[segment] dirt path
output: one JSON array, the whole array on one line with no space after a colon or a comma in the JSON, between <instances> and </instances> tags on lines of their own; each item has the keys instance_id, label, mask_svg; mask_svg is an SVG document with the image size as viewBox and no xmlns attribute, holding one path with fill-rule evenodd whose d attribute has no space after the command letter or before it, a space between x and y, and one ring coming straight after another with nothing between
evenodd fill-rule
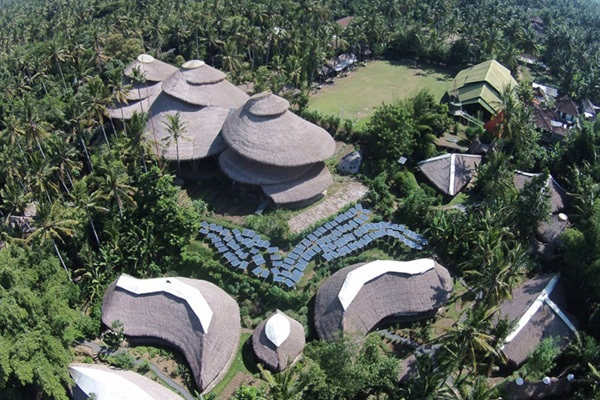
<instances>
[{"instance_id":1,"label":"dirt path","mask_svg":"<svg viewBox=\"0 0 600 400\"><path fill-rule=\"evenodd\" d=\"M321 203L292 218L288 222L291 233L299 233L312 225L325 218L336 214L346 205L359 200L367 193L368 189L362 183L354 181L343 182L343 188L335 193L329 196Z\"/></svg>"}]
</instances>

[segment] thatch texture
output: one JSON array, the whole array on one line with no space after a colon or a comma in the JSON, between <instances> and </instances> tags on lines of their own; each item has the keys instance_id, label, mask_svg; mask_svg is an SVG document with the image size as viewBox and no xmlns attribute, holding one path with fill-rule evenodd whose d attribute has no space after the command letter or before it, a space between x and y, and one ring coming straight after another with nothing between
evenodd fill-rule
<instances>
[{"instance_id":1,"label":"thatch texture","mask_svg":"<svg viewBox=\"0 0 600 400\"><path fill-rule=\"evenodd\" d=\"M237 108L244 104L248 98L246 94L225 79L225 74L197 60L193 60L185 63L183 67L163 81L162 86L163 91L170 95L187 103L198 106L209 107L218 107L228 109L232 109Z\"/></svg>"},{"instance_id":2,"label":"thatch texture","mask_svg":"<svg viewBox=\"0 0 600 400\"><path fill-rule=\"evenodd\" d=\"M142 85L138 87L132 87L129 91L126 97L128 101L133 101L143 99L150 97L157 97L161 90L161 83L160 82L146 85Z\"/></svg>"},{"instance_id":3,"label":"thatch texture","mask_svg":"<svg viewBox=\"0 0 600 400\"><path fill-rule=\"evenodd\" d=\"M254 351L258 359L269 369L275 372L280 372L287 368L288 364L291 365L301 354L305 346L305 334L303 326L297 321L291 318L277 309L277 312L270 317L260 323L254 331L252 337L252 343ZM278 347L269 339L265 328L270 319L278 314L287 319L290 325L289 335L282 344Z\"/></svg>"},{"instance_id":4,"label":"thatch texture","mask_svg":"<svg viewBox=\"0 0 600 400\"><path fill-rule=\"evenodd\" d=\"M566 219L562 220L558 214L553 214L549 221L544 221L539 224L537 229L536 236L540 241L547 244L552 243L558 240L563 231L567 228L568 222Z\"/></svg>"},{"instance_id":5,"label":"thatch texture","mask_svg":"<svg viewBox=\"0 0 600 400\"><path fill-rule=\"evenodd\" d=\"M270 185L295 180L299 178L310 170L312 166L311 164L291 167L276 167L247 159L237 153L233 149L228 148L219 155L219 162L221 169L227 176L236 181L244 184L257 185Z\"/></svg>"},{"instance_id":6,"label":"thatch texture","mask_svg":"<svg viewBox=\"0 0 600 400\"><path fill-rule=\"evenodd\" d=\"M75 400L88 399L93 392L96 396L96 400L126 400L134 398L138 399L171 400L183 400L180 396L161 384L132 371L124 370L100 364L91 364L73 363L69 365L69 372L77 386L74 391Z\"/></svg>"},{"instance_id":7,"label":"thatch texture","mask_svg":"<svg viewBox=\"0 0 600 400\"><path fill-rule=\"evenodd\" d=\"M333 182L333 178L324 163L320 162L314 164L307 173L292 181L269 185L263 185L262 188L265 194L270 197L275 204L282 205L304 202L317 197L329 187Z\"/></svg>"},{"instance_id":8,"label":"thatch texture","mask_svg":"<svg viewBox=\"0 0 600 400\"><path fill-rule=\"evenodd\" d=\"M178 141L179 149L179 157L181 161L198 159L217 154L225 149L225 144L220 133L222 125L229 113L228 109L217 107L203 107L191 105L162 92L153 103L151 109L152 117L146 127L147 140L154 141L154 134L156 134L156 140L161 156L173 161L177 159L177 151L175 142L167 128L167 115L174 115L178 112L186 130Z\"/></svg>"},{"instance_id":9,"label":"thatch texture","mask_svg":"<svg viewBox=\"0 0 600 400\"><path fill-rule=\"evenodd\" d=\"M146 54L142 54L131 64L125 68L124 75L131 78L133 75L133 70L138 67L144 75L147 81L152 82L161 82L177 71L177 68L164 62L155 59L151 56Z\"/></svg>"},{"instance_id":10,"label":"thatch texture","mask_svg":"<svg viewBox=\"0 0 600 400\"><path fill-rule=\"evenodd\" d=\"M280 97L270 93L261 93L250 98L245 105L239 108L228 118L223 127L223 135L228 145L245 158L270 165L285 167L300 166L322 161L332 156L335 150L335 144L333 138L323 129L303 119L287 110L288 102Z\"/></svg>"},{"instance_id":11,"label":"thatch texture","mask_svg":"<svg viewBox=\"0 0 600 400\"><path fill-rule=\"evenodd\" d=\"M477 166L481 163L482 155L459 154L451 153L422 161L417 164L419 168L423 173L434 185L437 188L445 194L450 196L454 196L460 192L469 182L475 173Z\"/></svg>"},{"instance_id":12,"label":"thatch texture","mask_svg":"<svg viewBox=\"0 0 600 400\"><path fill-rule=\"evenodd\" d=\"M564 339L574 337L573 332L560 316L554 311L548 303L544 301L532 316L519 331L518 323L515 328L518 333L507 342L503 350L511 367L515 368L522 364L543 338L550 337L556 337L561 338L560 345L564 347L568 341ZM512 323L516 323L539 301L538 297L556 275L550 274L534 278L526 282L514 290L511 299L503 301L498 312L500 318L507 318ZM549 299L562 310L566 304L566 295L564 287L559 280L549 294Z\"/></svg>"},{"instance_id":13,"label":"thatch texture","mask_svg":"<svg viewBox=\"0 0 600 400\"><path fill-rule=\"evenodd\" d=\"M123 333L134 339L138 338L161 344L167 344L181 351L189 364L198 387L204 390L216 384L225 374L237 352L241 332L239 310L237 303L222 290L213 284L205 281L183 278L170 278L180 281L198 290L205 299L213 313L210 325L205 334L199 319L190 306L185 300L164 292L136 295L117 286L118 279L107 288L104 296L102 308L102 321L107 327L117 320L123 324Z\"/></svg>"},{"instance_id":14,"label":"thatch texture","mask_svg":"<svg viewBox=\"0 0 600 400\"><path fill-rule=\"evenodd\" d=\"M349 273L367 264L360 263L342 269L331 276L319 289L316 296L314 316L315 327L320 338L324 340L333 340L342 332L358 332L365 335L385 319L391 317L398 320L410 320L419 319L432 315L449 300L453 286L452 280L448 271L436 262L431 269L423 273L412 275L397 273L386 273L364 284L345 311L338 295Z\"/></svg>"},{"instance_id":15,"label":"thatch texture","mask_svg":"<svg viewBox=\"0 0 600 400\"><path fill-rule=\"evenodd\" d=\"M551 197L550 200L551 210L553 214L564 210L568 201L568 196L566 190L550 175L546 186ZM526 183L531 181L536 176L540 174L530 173L520 171L516 171L514 178L514 183L518 190L522 190Z\"/></svg>"},{"instance_id":16,"label":"thatch texture","mask_svg":"<svg viewBox=\"0 0 600 400\"><path fill-rule=\"evenodd\" d=\"M525 381L522 386L517 385L514 381L509 383L505 386L505 390L508 397L507 398L511 400L527 400L548 398L549 399L563 399L568 398L568 394L572 393L573 385L564 377L562 378L552 378L549 384L544 383L543 381L531 382Z\"/></svg>"}]
</instances>

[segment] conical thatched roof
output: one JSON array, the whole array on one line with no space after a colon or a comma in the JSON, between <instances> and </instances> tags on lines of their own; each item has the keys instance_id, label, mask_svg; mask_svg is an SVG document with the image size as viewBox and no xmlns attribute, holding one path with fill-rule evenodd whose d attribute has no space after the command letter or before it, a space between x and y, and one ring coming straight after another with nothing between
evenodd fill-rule
<instances>
[{"instance_id":1,"label":"conical thatched roof","mask_svg":"<svg viewBox=\"0 0 600 400\"><path fill-rule=\"evenodd\" d=\"M327 167L321 162L313 165L308 172L296 179L291 181L270 185L263 185L262 188L265 194L271 198L273 202L279 205L298 203L312 199L319 195L323 192L333 183L333 179Z\"/></svg>"},{"instance_id":2,"label":"conical thatched roof","mask_svg":"<svg viewBox=\"0 0 600 400\"><path fill-rule=\"evenodd\" d=\"M513 329L506 339L502 349L507 358L508 364L515 368L525 362L529 355L543 338L552 337L559 338L561 347L567 346L568 339L575 336L576 326L572 320L566 315L562 309L566 304L566 291L557 274L549 274L536 277L527 281L513 291L511 298L501 303L498 313L501 318L507 318L513 324Z\"/></svg>"},{"instance_id":3,"label":"conical thatched roof","mask_svg":"<svg viewBox=\"0 0 600 400\"><path fill-rule=\"evenodd\" d=\"M418 167L429 180L440 190L447 195L454 196L458 194L469 182L475 173L477 166L481 163L482 155L459 154L451 153L425 160L418 163Z\"/></svg>"},{"instance_id":4,"label":"conical thatched roof","mask_svg":"<svg viewBox=\"0 0 600 400\"><path fill-rule=\"evenodd\" d=\"M139 93L136 88L131 89L127 95L128 103L126 104L119 104L114 108L107 108L107 113L111 119L123 119L128 120L132 118L134 111L140 114L143 112L148 112L151 106L160 93L161 92L160 83L156 83L152 85L141 87Z\"/></svg>"},{"instance_id":5,"label":"conical thatched roof","mask_svg":"<svg viewBox=\"0 0 600 400\"><path fill-rule=\"evenodd\" d=\"M152 96L157 97L161 90L161 86L160 82L146 85L142 85L138 87L132 87L129 91L126 97L128 101L134 101L144 99Z\"/></svg>"},{"instance_id":6,"label":"conical thatched roof","mask_svg":"<svg viewBox=\"0 0 600 400\"><path fill-rule=\"evenodd\" d=\"M162 87L163 91L172 96L193 105L208 107L219 107L227 109L234 109L239 107L245 103L248 98L246 94L225 79L226 75L198 60L192 60L187 62L176 72L163 81Z\"/></svg>"},{"instance_id":7,"label":"conical thatched roof","mask_svg":"<svg viewBox=\"0 0 600 400\"><path fill-rule=\"evenodd\" d=\"M284 371L288 364L292 364L303 351L305 344L305 334L303 326L297 321L289 317L278 309L272 316L260 323L254 331L252 337L252 342L254 351L258 359L269 369L276 372Z\"/></svg>"},{"instance_id":8,"label":"conical thatched roof","mask_svg":"<svg viewBox=\"0 0 600 400\"><path fill-rule=\"evenodd\" d=\"M223 127L223 135L228 145L245 158L266 164L285 167L299 166L323 161L335 153L335 144L333 138L323 129L301 118L288 110L289 104L285 99L270 93L261 93L250 98L243 106L239 108L228 118Z\"/></svg>"},{"instance_id":9,"label":"conical thatched roof","mask_svg":"<svg viewBox=\"0 0 600 400\"><path fill-rule=\"evenodd\" d=\"M308 172L313 165L310 164L306 165L290 167L276 167L247 159L237 153L233 149L228 148L219 155L219 163L223 172L229 177L234 180L241 183L253 185L265 185L276 184L297 179Z\"/></svg>"},{"instance_id":10,"label":"conical thatched roof","mask_svg":"<svg viewBox=\"0 0 600 400\"><path fill-rule=\"evenodd\" d=\"M156 59L148 54L143 54L138 56L134 62L125 68L124 75L131 78L133 75L133 70L140 67L140 71L145 75L147 81L152 82L161 82L177 71L177 68L171 65Z\"/></svg>"},{"instance_id":11,"label":"conical thatched roof","mask_svg":"<svg viewBox=\"0 0 600 400\"><path fill-rule=\"evenodd\" d=\"M185 129L183 135L178 141L180 160L195 160L217 154L225 149L225 144L220 133L222 125L230 111L224 108L216 107L202 107L189 104L162 92L153 103L151 109L152 117L146 127L148 141L154 141L155 133L161 157L162 155L168 160L177 160L177 147L169 132L166 124L168 120L167 115L174 115L178 112Z\"/></svg>"},{"instance_id":12,"label":"conical thatched roof","mask_svg":"<svg viewBox=\"0 0 600 400\"><path fill-rule=\"evenodd\" d=\"M341 269L330 277L319 289L316 296L314 319L315 326L320 339L333 340L342 332L358 332L365 335L374 328L383 320L389 317L402 320L420 319L432 315L449 300L453 287L451 276L446 269L431 259L423 259L406 262L388 261L377 261L369 263L360 263Z\"/></svg>"},{"instance_id":13,"label":"conical thatched roof","mask_svg":"<svg viewBox=\"0 0 600 400\"><path fill-rule=\"evenodd\" d=\"M138 280L123 274L106 289L102 307L102 321L107 327L117 320L123 324L123 333L134 339L139 338L146 342L155 342L159 344L167 344L181 351L189 364L197 385L202 391L215 385L222 379L234 358L238 348L241 332L239 310L237 303L222 290L213 284L205 281L183 278L161 278L145 280Z\"/></svg>"},{"instance_id":14,"label":"conical thatched roof","mask_svg":"<svg viewBox=\"0 0 600 400\"><path fill-rule=\"evenodd\" d=\"M71 376L75 382L74 395L75 400L90 398L92 392L97 400L182 400L182 397L160 384L133 371L123 370L100 364L93 364L71 363L68 368Z\"/></svg>"},{"instance_id":15,"label":"conical thatched roof","mask_svg":"<svg viewBox=\"0 0 600 400\"><path fill-rule=\"evenodd\" d=\"M546 187L550 196L550 204L552 213L556 213L564 210L568 202L568 195L565 189L550 175L546 183ZM530 182L534 177L540 175L536 173L530 173L517 170L514 177L514 183L518 190L522 190L527 182Z\"/></svg>"}]
</instances>

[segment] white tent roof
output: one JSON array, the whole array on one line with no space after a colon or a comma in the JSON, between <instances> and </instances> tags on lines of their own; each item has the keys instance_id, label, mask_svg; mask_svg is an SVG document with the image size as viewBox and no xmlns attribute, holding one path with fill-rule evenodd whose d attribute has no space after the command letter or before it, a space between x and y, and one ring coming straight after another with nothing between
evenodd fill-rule
<instances>
[{"instance_id":1,"label":"white tent roof","mask_svg":"<svg viewBox=\"0 0 600 400\"><path fill-rule=\"evenodd\" d=\"M70 373L79 388L88 395L95 394L97 400L156 400L144 390L130 381L121 376L111 372L102 370L77 366L69 366Z\"/></svg>"},{"instance_id":2,"label":"white tent roof","mask_svg":"<svg viewBox=\"0 0 600 400\"><path fill-rule=\"evenodd\" d=\"M174 278L160 278L140 280L127 275L121 275L117 282L116 286L134 294L148 294L164 292L172 295L186 301L201 323L204 333L207 333L213 314L213 312L206 300L198 289L180 281Z\"/></svg>"},{"instance_id":3,"label":"white tent roof","mask_svg":"<svg viewBox=\"0 0 600 400\"><path fill-rule=\"evenodd\" d=\"M270 317L267 322L265 326L265 332L268 339L277 347L281 346L290 335L290 323L288 319L277 310L277 313Z\"/></svg>"},{"instance_id":4,"label":"white tent roof","mask_svg":"<svg viewBox=\"0 0 600 400\"><path fill-rule=\"evenodd\" d=\"M339 292L338 297L344 309L347 310L349 306L365 284L374 279L387 273L397 273L415 275L424 273L434 268L434 261L431 259L420 259L416 260L403 262L387 260L379 260L368 263L348 273Z\"/></svg>"}]
</instances>

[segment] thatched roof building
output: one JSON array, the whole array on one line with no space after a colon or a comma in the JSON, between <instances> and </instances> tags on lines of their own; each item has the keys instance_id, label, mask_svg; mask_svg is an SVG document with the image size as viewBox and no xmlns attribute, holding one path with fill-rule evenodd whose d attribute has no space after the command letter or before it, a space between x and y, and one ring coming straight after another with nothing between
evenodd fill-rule
<instances>
[{"instance_id":1,"label":"thatched roof building","mask_svg":"<svg viewBox=\"0 0 600 400\"><path fill-rule=\"evenodd\" d=\"M510 367L516 368L522 364L543 338L550 337L561 338L560 345L564 347L570 338L574 337L576 333L576 328L573 322L561 309L566 306L566 295L564 287L560 281L558 274L548 274L531 279L512 291L512 299L503 301L498 312L500 318L506 318L516 325L505 340L502 349L507 358Z\"/></svg>"},{"instance_id":2,"label":"thatched roof building","mask_svg":"<svg viewBox=\"0 0 600 400\"><path fill-rule=\"evenodd\" d=\"M223 136L229 148L220 155L219 160L222 171L235 182L240 184L260 186L265 196L278 205L288 205L309 202L317 197L332 184L333 180L323 161L332 156L335 150L335 144L332 137L323 129L297 116L290 111L288 101L271 93L262 93L252 97L228 117L223 127Z\"/></svg>"},{"instance_id":3,"label":"thatched roof building","mask_svg":"<svg viewBox=\"0 0 600 400\"><path fill-rule=\"evenodd\" d=\"M302 352L305 346L305 334L303 326L297 321L289 317L278 309L274 314L267 319L261 322L254 331L252 337L252 343L254 351L258 359L269 369L276 372L282 371L295 362Z\"/></svg>"},{"instance_id":4,"label":"thatched roof building","mask_svg":"<svg viewBox=\"0 0 600 400\"><path fill-rule=\"evenodd\" d=\"M100 364L86 364L74 363L69 365L69 372L76 384L73 390L73 398L76 400L86 400L94 394L96 400L128 400L132 399L141 400L182 400L182 397L160 384L133 371L123 370Z\"/></svg>"},{"instance_id":5,"label":"thatched roof building","mask_svg":"<svg viewBox=\"0 0 600 400\"><path fill-rule=\"evenodd\" d=\"M550 202L552 213L556 213L564 210L568 202L568 196L566 191L550 174L546 184L546 190L549 191L550 196ZM531 181L536 176L541 174L529 173L517 170L514 177L514 183L518 190L522 190L526 183Z\"/></svg>"},{"instance_id":6,"label":"thatched roof building","mask_svg":"<svg viewBox=\"0 0 600 400\"><path fill-rule=\"evenodd\" d=\"M217 154L225 149L225 145L220 134L224 122L233 109L240 107L247 100L248 96L225 79L226 75L198 60L185 62L182 67L162 82L162 91L152 105L150 112L151 118L147 125L148 139L157 143L160 155L171 161L177 160L177 146L168 128L168 115L176 115L179 111L181 122L184 128L181 136L178 140L179 152L179 159L183 161L196 160Z\"/></svg>"},{"instance_id":7,"label":"thatched roof building","mask_svg":"<svg viewBox=\"0 0 600 400\"><path fill-rule=\"evenodd\" d=\"M431 259L420 259L405 262L382 260L366 263L360 263L341 269L330 277L318 290L315 303L314 322L319 337L324 340L334 340L340 333L355 332L366 334L386 319L391 318L395 320L406 321L430 317L449 300L453 287L451 276L446 269Z\"/></svg>"},{"instance_id":8,"label":"thatched roof building","mask_svg":"<svg viewBox=\"0 0 600 400\"><path fill-rule=\"evenodd\" d=\"M202 390L210 389L221 380L227 371L237 351L241 333L239 310L237 303L222 290L213 284L205 281L183 278L162 278L139 280L126 275L122 275L107 288L104 296L102 308L102 321L107 327L117 320L123 324L123 333L135 341L146 342L169 345L181 351L189 364L198 387Z\"/></svg>"},{"instance_id":9,"label":"thatched roof building","mask_svg":"<svg viewBox=\"0 0 600 400\"><path fill-rule=\"evenodd\" d=\"M156 59L148 54L140 54L132 64L125 68L124 73L129 84L136 68L142 73L146 80L144 84L132 87L126 97L128 101L126 104L118 104L113 108L108 108L107 113L111 118L128 120L132 118L134 112L140 113L149 111L150 107L161 91L161 82L177 71L176 67Z\"/></svg>"},{"instance_id":10,"label":"thatched roof building","mask_svg":"<svg viewBox=\"0 0 600 400\"><path fill-rule=\"evenodd\" d=\"M454 196L460 192L469 182L476 172L476 167L482 162L482 155L462 154L451 153L425 160L418 163L418 167L422 172L434 185L438 189L448 196Z\"/></svg>"}]
</instances>

